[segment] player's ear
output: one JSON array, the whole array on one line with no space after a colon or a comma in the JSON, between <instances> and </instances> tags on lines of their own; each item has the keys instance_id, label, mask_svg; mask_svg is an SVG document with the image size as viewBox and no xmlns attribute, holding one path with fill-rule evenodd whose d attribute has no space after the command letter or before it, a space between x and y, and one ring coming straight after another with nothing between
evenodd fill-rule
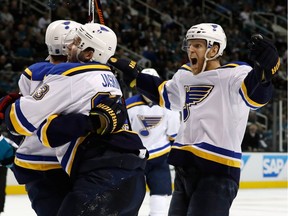
<instances>
[{"instance_id":1,"label":"player's ear","mask_svg":"<svg viewBox=\"0 0 288 216\"><path fill-rule=\"evenodd\" d=\"M85 60L89 61L91 61L89 60L93 58L94 50L95 49L90 48L86 48L83 53L84 53L84 56Z\"/></svg>"},{"instance_id":2,"label":"player's ear","mask_svg":"<svg viewBox=\"0 0 288 216\"><path fill-rule=\"evenodd\" d=\"M219 47L220 49L219 44L215 43L214 43L209 52L209 57L212 58L219 52Z\"/></svg>"},{"instance_id":3,"label":"player's ear","mask_svg":"<svg viewBox=\"0 0 288 216\"><path fill-rule=\"evenodd\" d=\"M89 60L92 59L94 52L93 50L89 50L87 53L86 57L88 61Z\"/></svg>"}]
</instances>

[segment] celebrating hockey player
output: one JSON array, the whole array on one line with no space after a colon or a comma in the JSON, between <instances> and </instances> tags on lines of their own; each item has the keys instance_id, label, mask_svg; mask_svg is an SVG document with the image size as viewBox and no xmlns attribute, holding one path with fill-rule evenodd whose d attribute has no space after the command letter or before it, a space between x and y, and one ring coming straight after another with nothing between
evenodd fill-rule
<instances>
[{"instance_id":1,"label":"celebrating hockey player","mask_svg":"<svg viewBox=\"0 0 288 216\"><path fill-rule=\"evenodd\" d=\"M45 147L39 140L36 133L32 133L31 135L25 137L16 151L14 164L12 167L13 172L19 184L25 184L25 188L28 194L32 207L38 216L47 216L56 215L61 204L64 198L70 189L70 180L68 175L62 168L57 159L55 149ZM67 61L67 56L66 47L64 39L70 31L80 26L79 23L69 20L58 20L49 24L46 30L45 37L45 44L47 45L49 57L49 61L38 62L26 68L21 75L18 83L21 95L26 96L31 95L42 82L45 76L54 65ZM1 106L4 104L4 98L6 101L12 96L9 105L21 96L20 95L16 96L11 93L1 99ZM2 112L6 109L1 107L1 112Z\"/></svg>"},{"instance_id":2,"label":"celebrating hockey player","mask_svg":"<svg viewBox=\"0 0 288 216\"><path fill-rule=\"evenodd\" d=\"M132 86L136 83L137 90L156 103L171 110L182 111L183 119L179 131L168 158L168 162L176 167L175 188L169 210L169 216L181 215L198 216L228 216L230 207L238 192L241 162L241 145L247 122L250 109L257 109L268 103L272 95L272 86L271 79L278 70L280 61L277 50L271 42L259 35L252 35L249 53L249 57L254 63L254 68L243 62L233 62L222 66L220 60L226 47L227 39L221 26L213 23L203 23L192 26L187 32L183 44L183 49L187 52L189 63L183 65L169 81L164 81L157 77L140 73L136 65L125 59L121 59L110 63L124 72L124 80L128 85Z\"/></svg>"},{"instance_id":3,"label":"celebrating hockey player","mask_svg":"<svg viewBox=\"0 0 288 216\"><path fill-rule=\"evenodd\" d=\"M42 83L31 96L22 97L7 108L5 118L6 124L11 131L28 136L33 134L37 129L37 134L45 147L56 148L56 155L62 167L70 177L72 184L72 190L66 196L57 215L59 216L94 215L136 215L141 205L145 195L145 186L144 169L148 155L138 135L134 132L121 129L126 117L126 109L122 109L119 100L122 94L117 80L106 63L109 58L115 53L117 42L116 34L108 27L95 23L89 23L81 26L78 30L73 33L74 37L73 41L68 47L68 63L59 64L51 69ZM86 125L89 113L93 120L87 130L78 137L75 128L80 125L82 119ZM74 124L67 123L63 129L57 122L68 116ZM91 128L95 129L91 134ZM74 137L72 140L66 137Z\"/></svg>"}]
</instances>

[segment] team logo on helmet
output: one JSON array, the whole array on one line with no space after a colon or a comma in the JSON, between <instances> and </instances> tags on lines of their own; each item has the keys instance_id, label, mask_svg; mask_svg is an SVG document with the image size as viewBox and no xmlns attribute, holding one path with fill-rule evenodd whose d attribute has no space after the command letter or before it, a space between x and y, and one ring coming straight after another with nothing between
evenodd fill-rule
<instances>
[{"instance_id":1,"label":"team logo on helmet","mask_svg":"<svg viewBox=\"0 0 288 216\"><path fill-rule=\"evenodd\" d=\"M219 26L215 24L210 25L212 26L213 30L213 31L217 31L217 29L215 29Z\"/></svg>"}]
</instances>

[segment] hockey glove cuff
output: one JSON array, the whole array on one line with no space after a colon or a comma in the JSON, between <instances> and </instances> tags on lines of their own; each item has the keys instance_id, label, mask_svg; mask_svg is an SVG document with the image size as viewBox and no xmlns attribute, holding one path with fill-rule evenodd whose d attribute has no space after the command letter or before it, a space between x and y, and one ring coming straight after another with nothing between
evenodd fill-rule
<instances>
[{"instance_id":1,"label":"hockey glove cuff","mask_svg":"<svg viewBox=\"0 0 288 216\"><path fill-rule=\"evenodd\" d=\"M141 69L137 64L135 61L128 59L111 57L108 61L109 65L110 65L121 71L123 74L123 79L126 85L131 87L132 89L136 84L136 79L138 74L141 70Z\"/></svg>"},{"instance_id":2,"label":"hockey glove cuff","mask_svg":"<svg viewBox=\"0 0 288 216\"><path fill-rule=\"evenodd\" d=\"M90 114L89 116L92 124L92 131L98 135L102 135L109 134L122 128L127 118L127 112L126 108L123 104L116 102L119 100L117 99L107 98L100 102L95 108L91 109Z\"/></svg>"}]
</instances>

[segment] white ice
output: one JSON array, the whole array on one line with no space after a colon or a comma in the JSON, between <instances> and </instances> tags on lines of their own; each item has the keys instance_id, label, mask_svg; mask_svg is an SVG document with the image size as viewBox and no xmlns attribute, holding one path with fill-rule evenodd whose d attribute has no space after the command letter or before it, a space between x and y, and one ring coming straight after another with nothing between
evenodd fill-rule
<instances>
[{"instance_id":1,"label":"white ice","mask_svg":"<svg viewBox=\"0 0 288 216\"><path fill-rule=\"evenodd\" d=\"M288 216L288 192L287 188L285 189L240 189L236 198L231 208L230 216ZM1 216L36 216L30 205L30 202L27 195L8 195L6 198L4 213L1 213ZM147 193L144 201L139 213L139 216L148 216L149 209L149 205L148 200L149 194Z\"/></svg>"}]
</instances>

